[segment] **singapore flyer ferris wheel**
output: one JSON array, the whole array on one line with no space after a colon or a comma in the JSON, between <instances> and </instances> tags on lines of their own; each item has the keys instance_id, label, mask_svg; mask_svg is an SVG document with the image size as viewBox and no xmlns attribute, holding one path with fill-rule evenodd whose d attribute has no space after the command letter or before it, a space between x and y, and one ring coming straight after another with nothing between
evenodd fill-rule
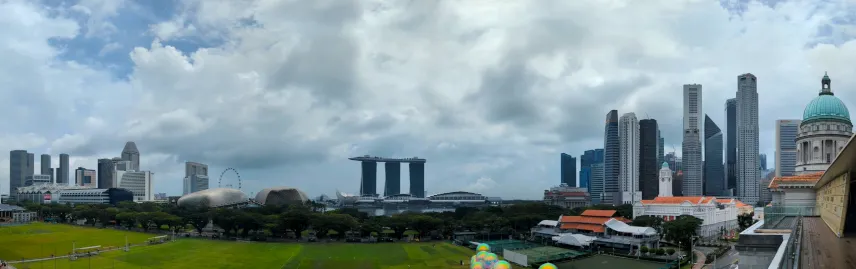
<instances>
[{"instance_id":1,"label":"singapore flyer ferris wheel","mask_svg":"<svg viewBox=\"0 0 856 269\"><path fill-rule=\"evenodd\" d=\"M221 174L218 181L218 187L223 187L223 180L224 176L227 172L231 171L236 175L237 179L237 189L240 190L242 181L239 173L236 169L229 167L224 170ZM232 184L227 184L226 187L233 187Z\"/></svg>"}]
</instances>

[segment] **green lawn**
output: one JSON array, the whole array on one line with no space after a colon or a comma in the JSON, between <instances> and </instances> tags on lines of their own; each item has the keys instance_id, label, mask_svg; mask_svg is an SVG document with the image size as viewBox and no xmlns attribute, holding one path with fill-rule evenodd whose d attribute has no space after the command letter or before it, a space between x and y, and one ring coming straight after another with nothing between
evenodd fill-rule
<instances>
[{"instance_id":1,"label":"green lawn","mask_svg":"<svg viewBox=\"0 0 856 269\"><path fill-rule=\"evenodd\" d=\"M387 269L409 268L420 269L463 268L458 265L461 260L467 261L474 252L465 248L443 243L434 244L428 243L328 244L324 243L296 244L234 242L193 239L181 239L171 243L132 248L131 252L117 251L107 252L91 258L82 258L76 261L61 259L38 263L14 264L18 269L35 268L285 268L316 269L326 268ZM47 224L32 224L23 226L0 229L0 259L12 260L37 256L49 256L54 246L63 254L70 252L72 240L84 245L119 246L124 245L124 235L127 234L130 242L143 242L152 235L111 230Z\"/></svg>"}]
</instances>

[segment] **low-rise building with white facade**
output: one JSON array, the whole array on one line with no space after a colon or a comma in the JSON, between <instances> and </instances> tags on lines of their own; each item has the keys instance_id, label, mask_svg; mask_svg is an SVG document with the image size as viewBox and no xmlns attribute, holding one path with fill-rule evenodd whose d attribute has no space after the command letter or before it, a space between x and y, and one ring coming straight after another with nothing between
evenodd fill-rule
<instances>
[{"instance_id":1,"label":"low-rise building with white facade","mask_svg":"<svg viewBox=\"0 0 856 269\"><path fill-rule=\"evenodd\" d=\"M698 231L698 235L704 237L714 237L738 229L737 217L745 208L752 207L732 198L726 199L716 199L715 197L695 196L690 197L657 197L651 200L643 200L634 204L633 209L633 218L646 215L658 217L666 221L671 221L682 215L688 215L696 217L703 221L701 226Z\"/></svg>"},{"instance_id":2,"label":"low-rise building with white facade","mask_svg":"<svg viewBox=\"0 0 856 269\"><path fill-rule=\"evenodd\" d=\"M17 195L20 201L27 201L39 204L49 204L53 203L66 204L111 204L115 205L123 201L133 201L133 193L127 190L118 188L100 189L88 188L79 186L55 184L46 184L42 185L38 185L22 187L18 188Z\"/></svg>"},{"instance_id":3,"label":"low-rise building with white facade","mask_svg":"<svg viewBox=\"0 0 856 269\"><path fill-rule=\"evenodd\" d=\"M548 240L560 244L583 248L587 248L597 245L603 247L620 248L631 250L637 250L643 247L654 248L659 247L660 238L655 229L648 227L640 227L627 224L630 220L616 215L616 210L586 210L579 216L562 216L557 220L544 220L531 229L532 241L544 241Z\"/></svg>"},{"instance_id":4,"label":"low-rise building with white facade","mask_svg":"<svg viewBox=\"0 0 856 269\"><path fill-rule=\"evenodd\" d=\"M134 201L154 201L153 193L152 178L152 173L148 171L131 171L115 170L117 188L122 188L131 191L134 195ZM124 162L131 163L126 161Z\"/></svg>"}]
</instances>

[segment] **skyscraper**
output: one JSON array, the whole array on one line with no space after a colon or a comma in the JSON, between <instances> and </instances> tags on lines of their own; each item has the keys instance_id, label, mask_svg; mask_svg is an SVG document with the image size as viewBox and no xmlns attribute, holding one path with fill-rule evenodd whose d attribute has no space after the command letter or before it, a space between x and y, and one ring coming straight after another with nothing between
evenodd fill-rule
<instances>
[{"instance_id":1,"label":"skyscraper","mask_svg":"<svg viewBox=\"0 0 856 269\"><path fill-rule=\"evenodd\" d=\"M594 182L592 169L592 165L599 163L602 164L603 163L604 157L604 149L595 149L591 150L587 150L580 157L579 188L590 188L591 184ZM602 187L602 181L598 182L601 189ZM603 168L601 164L600 168L602 170ZM602 174L602 171L599 173Z\"/></svg>"},{"instance_id":2,"label":"skyscraper","mask_svg":"<svg viewBox=\"0 0 856 269\"><path fill-rule=\"evenodd\" d=\"M657 133L657 145L658 149L657 156L657 161L658 165L663 163L664 161L664 139L661 134L661 132L658 128Z\"/></svg>"},{"instance_id":3,"label":"skyscraper","mask_svg":"<svg viewBox=\"0 0 856 269\"><path fill-rule=\"evenodd\" d=\"M767 163L767 158L766 154L759 154L759 169L760 171L764 171L767 170L767 166L766 161Z\"/></svg>"},{"instance_id":4,"label":"skyscraper","mask_svg":"<svg viewBox=\"0 0 856 269\"><path fill-rule=\"evenodd\" d=\"M75 185L80 186L96 188L97 186L97 174L96 170L87 169L82 167L80 167L75 170Z\"/></svg>"},{"instance_id":5,"label":"skyscraper","mask_svg":"<svg viewBox=\"0 0 856 269\"><path fill-rule=\"evenodd\" d=\"M10 153L9 184L10 197L16 197L17 188L25 186L25 177L33 175L33 167L31 158L33 155L24 150L12 150Z\"/></svg>"},{"instance_id":6,"label":"skyscraper","mask_svg":"<svg viewBox=\"0 0 856 269\"><path fill-rule=\"evenodd\" d=\"M103 189L116 187L114 176L115 165L112 159L97 159L97 188Z\"/></svg>"},{"instance_id":7,"label":"skyscraper","mask_svg":"<svg viewBox=\"0 0 856 269\"><path fill-rule=\"evenodd\" d=\"M702 180L703 175L702 158L702 143L701 141L702 129L701 117L703 112L702 105L702 85L696 84L688 84L683 86L683 139L682 143L683 179L683 196L701 196L703 191Z\"/></svg>"},{"instance_id":8,"label":"skyscraper","mask_svg":"<svg viewBox=\"0 0 856 269\"><path fill-rule=\"evenodd\" d=\"M801 120L776 120L776 127L775 158L775 162L774 166L775 170L775 177L788 176L794 175L796 162L797 162L797 147L796 140Z\"/></svg>"},{"instance_id":9,"label":"skyscraper","mask_svg":"<svg viewBox=\"0 0 856 269\"><path fill-rule=\"evenodd\" d=\"M705 158L704 177L705 195L710 196L716 196L723 195L725 187L725 173L723 165L723 136L720 128L705 114L704 137L705 140L704 144Z\"/></svg>"},{"instance_id":10,"label":"skyscraper","mask_svg":"<svg viewBox=\"0 0 856 269\"><path fill-rule=\"evenodd\" d=\"M134 141L127 141L121 153L121 160L126 161L130 161L130 169L127 170L140 171L140 153Z\"/></svg>"},{"instance_id":11,"label":"skyscraper","mask_svg":"<svg viewBox=\"0 0 856 269\"><path fill-rule=\"evenodd\" d=\"M737 182L737 134L737 119L736 115L737 107L737 98L731 98L726 101L725 111L726 119L726 151L725 155L726 163L726 188L731 195L734 195Z\"/></svg>"},{"instance_id":12,"label":"skyscraper","mask_svg":"<svg viewBox=\"0 0 856 269\"><path fill-rule=\"evenodd\" d=\"M759 182L760 176L759 163L759 139L757 79L753 74L748 73L738 76L737 105L737 190L736 196L746 204L755 205L759 200Z\"/></svg>"},{"instance_id":13,"label":"skyscraper","mask_svg":"<svg viewBox=\"0 0 856 269\"><path fill-rule=\"evenodd\" d=\"M598 193L592 192L592 197L598 196L599 203L610 204L620 204L619 173L620 166L619 145L619 123L617 110L612 110L606 115L604 142L604 157L603 186Z\"/></svg>"},{"instance_id":14,"label":"skyscraper","mask_svg":"<svg viewBox=\"0 0 856 269\"><path fill-rule=\"evenodd\" d=\"M51 156L48 154L42 154L40 157L40 168L41 166L40 173L42 175L49 175L52 179L51 182L56 182L53 178L55 176L51 168Z\"/></svg>"},{"instance_id":15,"label":"skyscraper","mask_svg":"<svg viewBox=\"0 0 856 269\"><path fill-rule=\"evenodd\" d=\"M572 157L572 156L565 153L560 153L560 168L561 172L560 179L560 183L567 184L568 186L575 187L577 186L576 179L576 158Z\"/></svg>"},{"instance_id":16,"label":"skyscraper","mask_svg":"<svg viewBox=\"0 0 856 269\"><path fill-rule=\"evenodd\" d=\"M639 182L642 199L654 199L658 194L658 183L659 173L662 163L658 163L660 150L658 125L656 119L644 119L639 121Z\"/></svg>"},{"instance_id":17,"label":"skyscraper","mask_svg":"<svg viewBox=\"0 0 856 269\"><path fill-rule=\"evenodd\" d=\"M62 152L59 156L59 167L58 169L56 183L61 184L68 184L69 182L69 155Z\"/></svg>"},{"instance_id":18,"label":"skyscraper","mask_svg":"<svg viewBox=\"0 0 856 269\"><path fill-rule=\"evenodd\" d=\"M620 165L619 176L621 192L621 203L626 204L631 204L642 199L639 187L639 161L640 147L639 121L633 112L622 115L619 121L619 147Z\"/></svg>"},{"instance_id":19,"label":"skyscraper","mask_svg":"<svg viewBox=\"0 0 856 269\"><path fill-rule=\"evenodd\" d=\"M208 174L208 165L195 162L185 162L185 175L183 183L183 194L188 194L200 191L209 189L210 184Z\"/></svg>"}]
</instances>

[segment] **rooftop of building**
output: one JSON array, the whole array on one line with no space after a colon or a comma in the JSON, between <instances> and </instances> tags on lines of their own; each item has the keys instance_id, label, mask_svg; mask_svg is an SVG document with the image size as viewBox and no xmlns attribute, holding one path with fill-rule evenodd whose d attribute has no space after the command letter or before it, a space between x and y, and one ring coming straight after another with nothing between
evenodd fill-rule
<instances>
[{"instance_id":1,"label":"rooftop of building","mask_svg":"<svg viewBox=\"0 0 856 269\"><path fill-rule=\"evenodd\" d=\"M801 175L791 176L774 177L769 183L768 188L778 188L780 184L807 184L814 185L822 176L824 172L816 172L814 173L810 173Z\"/></svg>"},{"instance_id":2,"label":"rooftop of building","mask_svg":"<svg viewBox=\"0 0 856 269\"><path fill-rule=\"evenodd\" d=\"M424 163L428 160L416 157L408 158L392 158L372 156L368 155L348 158L349 160L358 161L377 162L396 163Z\"/></svg>"},{"instance_id":3,"label":"rooftop of building","mask_svg":"<svg viewBox=\"0 0 856 269\"><path fill-rule=\"evenodd\" d=\"M14 205L0 204L0 212L9 212L20 211L24 211L25 209L19 206Z\"/></svg>"},{"instance_id":4,"label":"rooftop of building","mask_svg":"<svg viewBox=\"0 0 856 269\"><path fill-rule=\"evenodd\" d=\"M850 237L838 238L819 217L805 217L802 221L802 226L801 245L799 254L800 258L800 268L853 268L856 264L856 253L853 249L856 244L856 238Z\"/></svg>"}]
</instances>

